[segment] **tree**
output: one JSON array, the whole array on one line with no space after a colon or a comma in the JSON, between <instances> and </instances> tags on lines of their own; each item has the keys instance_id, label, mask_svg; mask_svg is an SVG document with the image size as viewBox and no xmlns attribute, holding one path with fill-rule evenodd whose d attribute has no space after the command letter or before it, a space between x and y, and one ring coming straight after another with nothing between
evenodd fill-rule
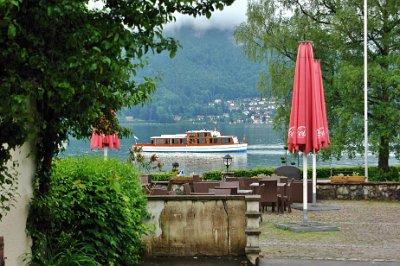
<instances>
[{"instance_id":1,"label":"tree","mask_svg":"<svg viewBox=\"0 0 400 266\"><path fill-rule=\"evenodd\" d=\"M234 34L237 42L243 43L246 54L255 61L264 61L269 75L261 74L259 88L265 92L271 88L274 96L281 100L274 123L281 129L288 125L293 78L298 42L302 40L313 40L315 58L321 59L331 139L330 154L340 158L345 151L351 158L364 150L363 139L363 2L355 0L336 1L326 0L307 1L289 0L272 1L268 0L249 1L248 8L248 21L237 27ZM368 52L369 62L368 66L369 142L372 152L378 154L378 165L381 170L388 170L390 152L395 152L398 159L400 156L400 72L399 68L400 52L399 32L400 28L400 16L398 12L400 5L398 1L375 1L368 1Z\"/></svg>"},{"instance_id":2,"label":"tree","mask_svg":"<svg viewBox=\"0 0 400 266\"><path fill-rule=\"evenodd\" d=\"M2 172L5 164L10 158L10 150L21 145L27 140L33 140L36 145L35 158L37 165L36 184L40 193L46 193L49 189L52 158L59 150L62 142L66 140L69 133L78 138L89 137L93 127L104 133L111 133L117 131L126 136L128 131L120 127L113 113L123 108L141 104L149 100L157 85L152 78L145 77L142 83L137 83L133 78L137 70L146 66L145 53L168 51L173 57L179 45L174 39L163 36L163 25L175 20L175 12L195 16L210 16L215 9L223 10L224 5L230 5L234 0L181 1L159 0L142 1L104 0L104 7L100 9L89 9L86 1L60 0L56 1L44 0L2 0L0 4L1 27L0 49L1 53L0 64L0 125L0 162ZM109 122L105 127L104 120Z\"/></svg>"}]
</instances>

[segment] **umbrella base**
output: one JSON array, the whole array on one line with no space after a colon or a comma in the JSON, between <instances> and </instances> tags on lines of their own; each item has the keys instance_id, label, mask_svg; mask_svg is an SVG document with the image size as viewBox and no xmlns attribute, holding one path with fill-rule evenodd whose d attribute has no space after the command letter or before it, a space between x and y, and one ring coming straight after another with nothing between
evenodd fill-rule
<instances>
[{"instance_id":1,"label":"umbrella base","mask_svg":"<svg viewBox=\"0 0 400 266\"><path fill-rule=\"evenodd\" d=\"M307 210L310 211L325 211L336 210L340 210L340 207L336 206L319 204L320 203L311 204L313 203L308 203L307 206ZM290 205L292 209L303 210L303 204L301 203L294 203Z\"/></svg>"},{"instance_id":2,"label":"umbrella base","mask_svg":"<svg viewBox=\"0 0 400 266\"><path fill-rule=\"evenodd\" d=\"M274 224L275 227L280 228L286 230L298 232L307 232L328 231L339 231L339 228L336 226L327 225L317 222L308 222L307 224L301 223L296 223L278 224Z\"/></svg>"}]
</instances>

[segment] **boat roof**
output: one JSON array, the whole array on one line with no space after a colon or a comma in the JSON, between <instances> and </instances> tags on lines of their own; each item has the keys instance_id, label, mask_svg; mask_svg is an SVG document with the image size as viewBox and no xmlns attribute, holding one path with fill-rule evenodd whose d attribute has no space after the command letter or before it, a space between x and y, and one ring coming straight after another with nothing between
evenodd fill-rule
<instances>
[{"instance_id":1,"label":"boat roof","mask_svg":"<svg viewBox=\"0 0 400 266\"><path fill-rule=\"evenodd\" d=\"M203 129L201 130L187 130L185 134L167 134L159 136L154 136L150 137L150 139L157 138L186 138L188 133L203 133L207 132L212 134L213 137L234 137L231 135L221 135L219 131L215 130L211 130Z\"/></svg>"},{"instance_id":2,"label":"boat roof","mask_svg":"<svg viewBox=\"0 0 400 266\"><path fill-rule=\"evenodd\" d=\"M153 136L150 138L185 138L188 136L185 134L164 134L166 135L157 136Z\"/></svg>"}]
</instances>

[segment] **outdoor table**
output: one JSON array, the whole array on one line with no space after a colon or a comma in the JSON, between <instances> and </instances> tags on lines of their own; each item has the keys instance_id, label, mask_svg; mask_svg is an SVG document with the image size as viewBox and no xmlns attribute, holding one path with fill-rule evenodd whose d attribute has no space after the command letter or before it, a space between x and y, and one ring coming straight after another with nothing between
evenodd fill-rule
<instances>
[{"instance_id":1,"label":"outdoor table","mask_svg":"<svg viewBox=\"0 0 400 266\"><path fill-rule=\"evenodd\" d=\"M249 189L251 190L237 190L237 194L240 195L242 195L253 194L253 190Z\"/></svg>"},{"instance_id":2,"label":"outdoor table","mask_svg":"<svg viewBox=\"0 0 400 266\"><path fill-rule=\"evenodd\" d=\"M282 183L278 182L277 184L278 190L278 194L286 195L286 183ZM258 189L260 185L260 182L255 182L250 184L250 187L253 192L253 194L258 194Z\"/></svg>"},{"instance_id":3,"label":"outdoor table","mask_svg":"<svg viewBox=\"0 0 400 266\"><path fill-rule=\"evenodd\" d=\"M251 189L253 194L258 194L259 183L257 182L253 182L255 183L252 183L249 185Z\"/></svg>"}]
</instances>

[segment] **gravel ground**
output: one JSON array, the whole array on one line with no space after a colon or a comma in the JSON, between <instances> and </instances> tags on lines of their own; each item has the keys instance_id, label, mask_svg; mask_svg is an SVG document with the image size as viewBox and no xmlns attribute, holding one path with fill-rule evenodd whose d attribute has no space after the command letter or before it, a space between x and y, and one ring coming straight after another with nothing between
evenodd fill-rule
<instances>
[{"instance_id":1,"label":"gravel ground","mask_svg":"<svg viewBox=\"0 0 400 266\"><path fill-rule=\"evenodd\" d=\"M339 231L321 232L294 232L273 227L275 223L301 223L303 219L303 211L292 209L292 213L279 214L271 213L270 209L263 213L261 226L260 245L262 251L261 255L264 260L272 259L331 260L382 262L400 262L400 202L360 201L318 201L322 204L338 206L340 210L308 212L309 222L319 222L339 227Z\"/></svg>"}]
</instances>

